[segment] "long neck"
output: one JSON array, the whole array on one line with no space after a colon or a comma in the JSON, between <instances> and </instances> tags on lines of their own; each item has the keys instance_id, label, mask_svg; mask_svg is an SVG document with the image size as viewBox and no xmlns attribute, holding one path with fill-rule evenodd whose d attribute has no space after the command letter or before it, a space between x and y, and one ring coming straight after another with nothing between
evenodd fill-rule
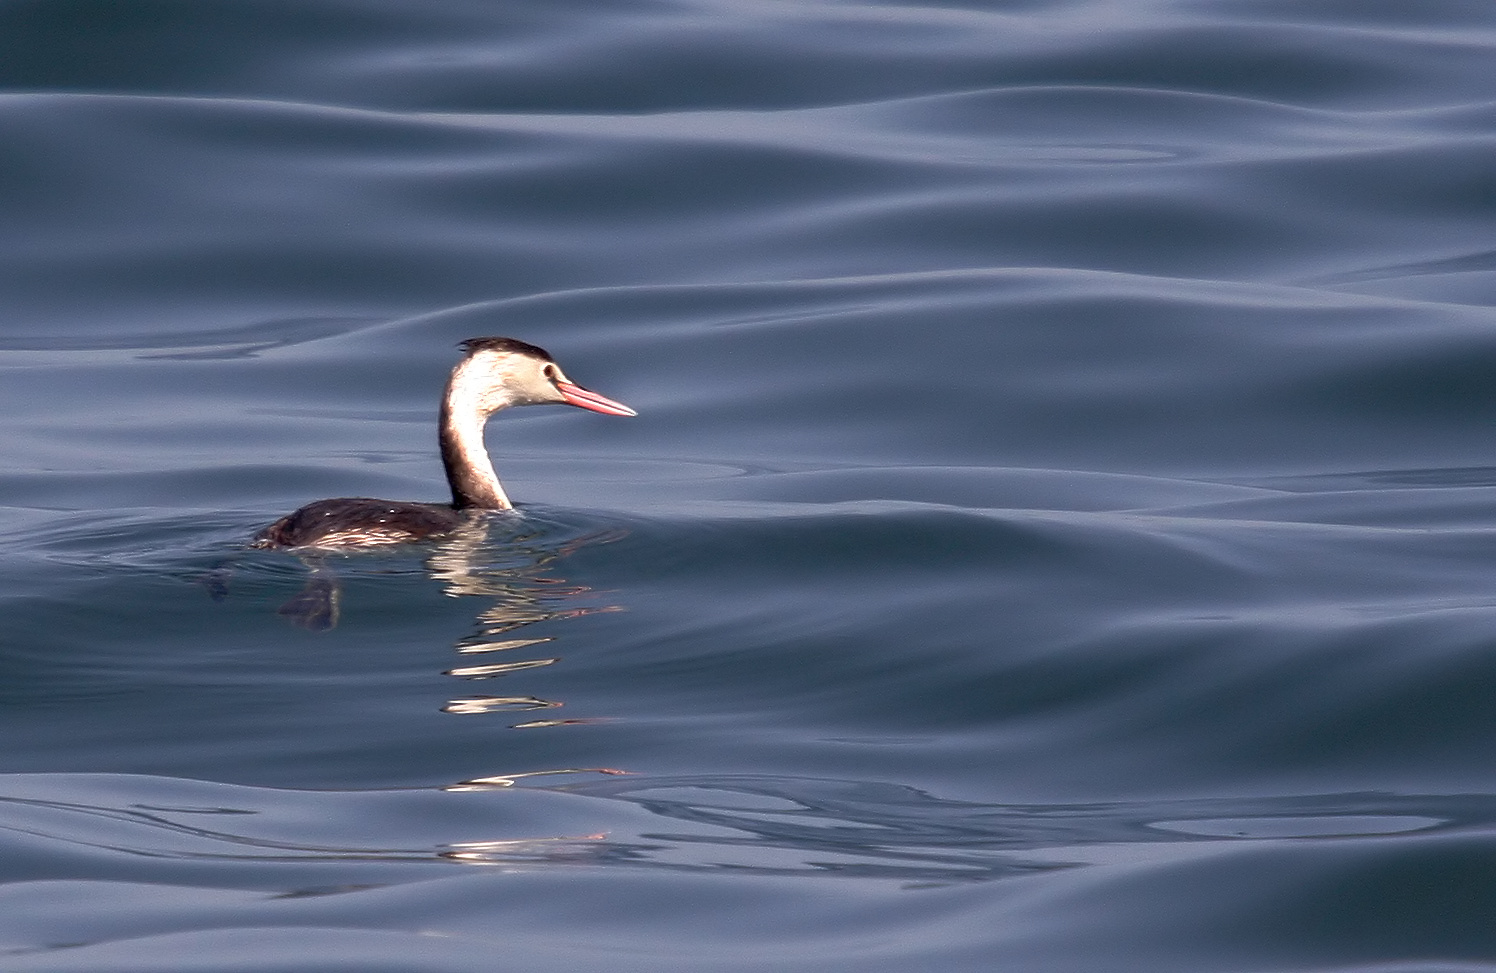
<instances>
[{"instance_id":1,"label":"long neck","mask_svg":"<svg viewBox=\"0 0 1496 973\"><path fill-rule=\"evenodd\" d=\"M453 506L459 508L512 509L512 505L499 482L484 444L483 434L487 416L476 393L463 382L463 368L459 366L448 383L441 410L439 431L441 451L446 474L452 492Z\"/></svg>"}]
</instances>

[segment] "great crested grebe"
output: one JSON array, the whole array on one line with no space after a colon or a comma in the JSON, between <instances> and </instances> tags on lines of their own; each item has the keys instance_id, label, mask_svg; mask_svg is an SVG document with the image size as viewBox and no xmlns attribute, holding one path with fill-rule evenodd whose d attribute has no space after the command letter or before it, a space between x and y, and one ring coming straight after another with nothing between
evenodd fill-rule
<instances>
[{"instance_id":1,"label":"great crested grebe","mask_svg":"<svg viewBox=\"0 0 1496 973\"><path fill-rule=\"evenodd\" d=\"M513 509L496 475L483 441L484 426L491 414L513 405L568 404L608 415L635 416L633 409L572 383L545 350L512 338L480 337L460 342L466 357L455 367L447 383L440 412L439 433L441 452L452 495L451 505L362 498L335 498L310 503L258 532L251 546L259 548L344 548L412 542L451 532L467 522L475 511Z\"/></svg>"}]
</instances>

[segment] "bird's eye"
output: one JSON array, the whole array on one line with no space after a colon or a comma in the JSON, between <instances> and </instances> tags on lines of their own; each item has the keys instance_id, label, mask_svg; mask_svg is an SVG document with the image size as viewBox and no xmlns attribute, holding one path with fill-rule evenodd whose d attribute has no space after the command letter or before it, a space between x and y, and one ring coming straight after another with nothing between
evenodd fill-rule
<instances>
[{"instance_id":1,"label":"bird's eye","mask_svg":"<svg viewBox=\"0 0 1496 973\"><path fill-rule=\"evenodd\" d=\"M553 382L560 382L560 376L559 369L555 366L549 364L545 366L543 373L547 379Z\"/></svg>"}]
</instances>

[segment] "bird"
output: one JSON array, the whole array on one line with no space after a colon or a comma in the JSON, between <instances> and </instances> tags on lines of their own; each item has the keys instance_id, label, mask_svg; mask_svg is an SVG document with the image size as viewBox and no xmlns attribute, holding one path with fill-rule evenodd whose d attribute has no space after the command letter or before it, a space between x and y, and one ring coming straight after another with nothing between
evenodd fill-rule
<instances>
[{"instance_id":1,"label":"bird","mask_svg":"<svg viewBox=\"0 0 1496 973\"><path fill-rule=\"evenodd\" d=\"M452 497L450 504L395 501L362 497L324 499L306 505L258 531L250 545L254 548L316 551L383 546L414 542L450 534L483 512L511 510L513 506L496 476L482 437L488 417L503 409L523 405L566 404L608 415L629 417L638 415L632 408L573 383L545 350L515 338L476 337L458 343L464 354L446 383L439 419L440 449Z\"/></svg>"}]
</instances>

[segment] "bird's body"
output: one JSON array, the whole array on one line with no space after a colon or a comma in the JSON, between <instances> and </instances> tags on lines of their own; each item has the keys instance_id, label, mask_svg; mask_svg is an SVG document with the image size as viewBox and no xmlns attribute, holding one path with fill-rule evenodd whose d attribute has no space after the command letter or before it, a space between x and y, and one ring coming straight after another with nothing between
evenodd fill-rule
<instances>
[{"instance_id":1,"label":"bird's body","mask_svg":"<svg viewBox=\"0 0 1496 973\"><path fill-rule=\"evenodd\" d=\"M312 502L263 529L255 538L252 546L264 548L324 547L332 548L406 543L452 532L465 521L464 514L455 507L443 504L393 501L370 498L335 498Z\"/></svg>"},{"instance_id":2,"label":"bird's body","mask_svg":"<svg viewBox=\"0 0 1496 973\"><path fill-rule=\"evenodd\" d=\"M497 478L483 442L485 421L495 412L511 406L554 403L569 404L610 415L635 416L628 407L571 383L545 350L511 338L472 338L462 343L465 355L448 380L441 408L439 434L444 467L453 496L450 505L364 498L337 498L313 502L269 525L256 535L252 547L334 549L407 543L450 533L483 511L513 508Z\"/></svg>"}]
</instances>

